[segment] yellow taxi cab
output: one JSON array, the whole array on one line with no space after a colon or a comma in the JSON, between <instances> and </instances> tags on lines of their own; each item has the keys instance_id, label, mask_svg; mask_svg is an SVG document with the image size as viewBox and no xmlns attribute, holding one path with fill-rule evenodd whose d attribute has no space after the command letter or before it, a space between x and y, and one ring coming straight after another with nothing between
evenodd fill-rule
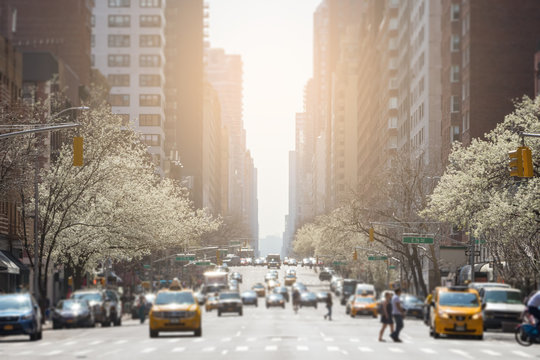
<instances>
[{"instance_id":1,"label":"yellow taxi cab","mask_svg":"<svg viewBox=\"0 0 540 360\"><path fill-rule=\"evenodd\" d=\"M368 296L358 295L354 297L351 303L350 312L350 317L355 317L358 315L370 315L375 318L378 316L377 303L374 296Z\"/></svg>"},{"instance_id":2,"label":"yellow taxi cab","mask_svg":"<svg viewBox=\"0 0 540 360\"><path fill-rule=\"evenodd\" d=\"M260 283L256 283L252 288L252 290L256 292L258 297L264 297L266 293L266 290L264 285Z\"/></svg>"},{"instance_id":3,"label":"yellow taxi cab","mask_svg":"<svg viewBox=\"0 0 540 360\"><path fill-rule=\"evenodd\" d=\"M268 291L269 292L273 291L271 290L277 287L280 287L280 283L278 281L274 280L270 280L267 285Z\"/></svg>"},{"instance_id":4,"label":"yellow taxi cab","mask_svg":"<svg viewBox=\"0 0 540 360\"><path fill-rule=\"evenodd\" d=\"M483 323L481 301L478 292L474 289L462 286L454 286L450 287L438 287L434 290L430 307L430 335L438 339L442 334L447 335L462 335L474 337L478 339L483 339Z\"/></svg>"},{"instance_id":5,"label":"yellow taxi cab","mask_svg":"<svg viewBox=\"0 0 540 360\"><path fill-rule=\"evenodd\" d=\"M285 277L284 281L284 285L287 286L293 285L296 281L296 275L292 274L287 274Z\"/></svg>"},{"instance_id":6,"label":"yellow taxi cab","mask_svg":"<svg viewBox=\"0 0 540 360\"><path fill-rule=\"evenodd\" d=\"M219 299L218 296L210 295L212 296L208 296L208 298L205 303L205 309L206 311L210 311L218 308Z\"/></svg>"},{"instance_id":7,"label":"yellow taxi cab","mask_svg":"<svg viewBox=\"0 0 540 360\"><path fill-rule=\"evenodd\" d=\"M182 290L178 282L174 279L170 288L158 292L154 303L149 314L149 318L150 338L158 337L159 332L174 332L193 331L195 336L199 337L202 336L202 322L201 311L193 292L190 290Z\"/></svg>"}]
</instances>

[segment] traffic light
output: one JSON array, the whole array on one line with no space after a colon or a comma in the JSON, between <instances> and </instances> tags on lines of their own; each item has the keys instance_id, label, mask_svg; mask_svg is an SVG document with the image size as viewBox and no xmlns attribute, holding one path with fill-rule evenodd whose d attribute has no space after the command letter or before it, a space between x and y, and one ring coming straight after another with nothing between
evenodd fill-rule
<instances>
[{"instance_id":1,"label":"traffic light","mask_svg":"<svg viewBox=\"0 0 540 360\"><path fill-rule=\"evenodd\" d=\"M105 278L103 277L101 278L100 279L101 285L104 286L105 284Z\"/></svg>"},{"instance_id":2,"label":"traffic light","mask_svg":"<svg viewBox=\"0 0 540 360\"><path fill-rule=\"evenodd\" d=\"M374 241L374 229L372 226L369 230L369 241L372 242Z\"/></svg>"},{"instance_id":3,"label":"traffic light","mask_svg":"<svg viewBox=\"0 0 540 360\"><path fill-rule=\"evenodd\" d=\"M217 265L221 265L220 260L220 251L218 250L216 250L216 261Z\"/></svg>"},{"instance_id":4,"label":"traffic light","mask_svg":"<svg viewBox=\"0 0 540 360\"><path fill-rule=\"evenodd\" d=\"M83 166L83 138L81 137L74 137L73 140L73 166Z\"/></svg>"},{"instance_id":5,"label":"traffic light","mask_svg":"<svg viewBox=\"0 0 540 360\"><path fill-rule=\"evenodd\" d=\"M356 248L353 254L353 259L354 261L358 260L358 254Z\"/></svg>"},{"instance_id":6,"label":"traffic light","mask_svg":"<svg viewBox=\"0 0 540 360\"><path fill-rule=\"evenodd\" d=\"M533 173L532 154L531 149L525 146L520 146L517 150L509 152L510 162L509 160L510 174L511 176L522 177L533 177Z\"/></svg>"},{"instance_id":7,"label":"traffic light","mask_svg":"<svg viewBox=\"0 0 540 360\"><path fill-rule=\"evenodd\" d=\"M522 149L522 157L523 173L523 177L533 177L533 168L532 157L532 153L529 147L521 147Z\"/></svg>"}]
</instances>

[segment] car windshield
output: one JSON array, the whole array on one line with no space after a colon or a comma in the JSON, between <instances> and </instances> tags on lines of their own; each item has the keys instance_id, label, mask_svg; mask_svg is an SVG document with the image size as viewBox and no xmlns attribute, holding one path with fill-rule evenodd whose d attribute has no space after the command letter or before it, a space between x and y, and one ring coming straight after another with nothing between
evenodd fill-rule
<instances>
[{"instance_id":1,"label":"car windshield","mask_svg":"<svg viewBox=\"0 0 540 360\"><path fill-rule=\"evenodd\" d=\"M83 309L87 309L87 302L68 300L63 300L65 301L60 301L57 306L58 309L65 310L71 310L75 311Z\"/></svg>"},{"instance_id":2,"label":"car windshield","mask_svg":"<svg viewBox=\"0 0 540 360\"><path fill-rule=\"evenodd\" d=\"M6 295L4 296L0 296L0 311L31 311L31 303L30 299L26 296L16 295Z\"/></svg>"},{"instance_id":3,"label":"car windshield","mask_svg":"<svg viewBox=\"0 0 540 360\"><path fill-rule=\"evenodd\" d=\"M220 300L233 299L240 299L240 295L237 293L221 293L219 297Z\"/></svg>"},{"instance_id":4,"label":"car windshield","mask_svg":"<svg viewBox=\"0 0 540 360\"><path fill-rule=\"evenodd\" d=\"M350 293L351 292L353 292L355 287L355 284L350 284L344 283L343 286L343 290Z\"/></svg>"},{"instance_id":5,"label":"car windshield","mask_svg":"<svg viewBox=\"0 0 540 360\"><path fill-rule=\"evenodd\" d=\"M188 304L190 305L195 303L194 297L193 297L192 293L188 292L176 292L173 291L169 292L162 292L157 295L155 302L156 305L177 304Z\"/></svg>"},{"instance_id":6,"label":"car windshield","mask_svg":"<svg viewBox=\"0 0 540 360\"><path fill-rule=\"evenodd\" d=\"M423 301L420 299L414 296L407 296L402 299L402 300L404 303L411 304L423 304Z\"/></svg>"},{"instance_id":7,"label":"car windshield","mask_svg":"<svg viewBox=\"0 0 540 360\"><path fill-rule=\"evenodd\" d=\"M495 291L487 291L485 297L485 301L489 303L496 303L517 304L521 304L521 297L519 292L515 291L510 291L499 290Z\"/></svg>"},{"instance_id":8,"label":"car windshield","mask_svg":"<svg viewBox=\"0 0 540 360\"><path fill-rule=\"evenodd\" d=\"M440 294L439 305L442 306L446 306L467 307L479 307L478 297L474 293L464 292L443 292Z\"/></svg>"},{"instance_id":9,"label":"car windshield","mask_svg":"<svg viewBox=\"0 0 540 360\"><path fill-rule=\"evenodd\" d=\"M102 301L102 298L100 293L75 293L72 295L72 299L82 300L93 301L97 302Z\"/></svg>"},{"instance_id":10,"label":"car windshield","mask_svg":"<svg viewBox=\"0 0 540 360\"><path fill-rule=\"evenodd\" d=\"M356 297L355 302L358 303L373 303L374 301L375 300L371 297Z\"/></svg>"}]
</instances>

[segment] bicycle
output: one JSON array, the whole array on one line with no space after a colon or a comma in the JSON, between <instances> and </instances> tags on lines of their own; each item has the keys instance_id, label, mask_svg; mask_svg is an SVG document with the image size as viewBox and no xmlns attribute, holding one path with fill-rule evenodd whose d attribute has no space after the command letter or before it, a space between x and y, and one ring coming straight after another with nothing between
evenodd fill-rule
<instances>
[{"instance_id":1,"label":"bicycle","mask_svg":"<svg viewBox=\"0 0 540 360\"><path fill-rule=\"evenodd\" d=\"M540 332L535 322L533 317L526 311L523 316L524 321L516 327L515 334L515 338L518 344L525 346L530 346L534 344L540 344Z\"/></svg>"}]
</instances>

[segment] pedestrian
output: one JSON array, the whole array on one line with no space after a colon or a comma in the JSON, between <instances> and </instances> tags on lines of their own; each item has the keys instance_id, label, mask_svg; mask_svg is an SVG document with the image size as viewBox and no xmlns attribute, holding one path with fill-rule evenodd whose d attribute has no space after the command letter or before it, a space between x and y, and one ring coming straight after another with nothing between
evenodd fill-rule
<instances>
[{"instance_id":1,"label":"pedestrian","mask_svg":"<svg viewBox=\"0 0 540 360\"><path fill-rule=\"evenodd\" d=\"M392 315L396 325L395 329L390 335L394 342L402 342L399 337L401 331L403 327L403 319L405 312L401 304L400 298L401 290L399 288L395 290L395 293L391 300L392 308Z\"/></svg>"},{"instance_id":2,"label":"pedestrian","mask_svg":"<svg viewBox=\"0 0 540 360\"><path fill-rule=\"evenodd\" d=\"M298 290L294 288L292 298L293 304L293 308L295 312L295 315L298 311L300 297L300 294Z\"/></svg>"},{"instance_id":3,"label":"pedestrian","mask_svg":"<svg viewBox=\"0 0 540 360\"><path fill-rule=\"evenodd\" d=\"M540 291L538 291L531 295L527 301L527 307L529 314L533 316L535 319L537 328L540 329Z\"/></svg>"},{"instance_id":4,"label":"pedestrian","mask_svg":"<svg viewBox=\"0 0 540 360\"><path fill-rule=\"evenodd\" d=\"M391 304L392 297L392 293L389 291L385 293L384 299L380 307L382 328L379 333L379 337L378 342L386 342L382 337L387 326L391 327L390 328L390 333L392 334L394 330L393 322L392 317L392 302Z\"/></svg>"},{"instance_id":5,"label":"pedestrian","mask_svg":"<svg viewBox=\"0 0 540 360\"><path fill-rule=\"evenodd\" d=\"M328 318L329 321L333 320L331 319L332 313L332 297L330 293L327 294L326 302L326 306L328 310L327 314L324 315L324 319Z\"/></svg>"},{"instance_id":6,"label":"pedestrian","mask_svg":"<svg viewBox=\"0 0 540 360\"><path fill-rule=\"evenodd\" d=\"M143 324L145 320L146 314L146 299L143 293L139 297L139 302L138 313L141 325L142 324Z\"/></svg>"}]
</instances>

